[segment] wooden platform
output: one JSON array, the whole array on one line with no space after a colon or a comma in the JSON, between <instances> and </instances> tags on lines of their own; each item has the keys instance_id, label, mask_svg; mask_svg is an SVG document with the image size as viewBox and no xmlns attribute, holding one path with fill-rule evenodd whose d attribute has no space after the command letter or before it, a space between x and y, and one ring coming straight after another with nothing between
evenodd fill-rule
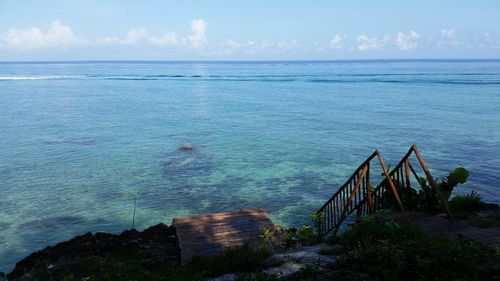
<instances>
[{"instance_id":1,"label":"wooden platform","mask_svg":"<svg viewBox=\"0 0 500 281\"><path fill-rule=\"evenodd\" d=\"M172 224L176 228L179 244L181 251L181 259L183 264L188 263L194 256L201 255L213 255L221 253L225 248L244 245L246 243L255 241L259 239L259 235L266 229L274 229L274 225L264 210L260 209L254 209L252 210L242 210L231 212L227 212L174 218Z\"/></svg>"}]
</instances>

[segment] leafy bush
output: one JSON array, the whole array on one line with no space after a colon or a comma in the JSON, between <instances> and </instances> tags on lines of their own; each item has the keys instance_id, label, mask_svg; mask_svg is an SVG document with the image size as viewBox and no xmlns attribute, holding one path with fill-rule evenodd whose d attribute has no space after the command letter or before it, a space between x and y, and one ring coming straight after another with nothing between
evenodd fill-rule
<instances>
[{"instance_id":1,"label":"leafy bush","mask_svg":"<svg viewBox=\"0 0 500 281\"><path fill-rule=\"evenodd\" d=\"M458 195L453 197L449 202L450 209L455 212L477 211L478 210L482 209L484 204L481 199L479 193L475 191L471 191L471 192L465 195Z\"/></svg>"},{"instance_id":2,"label":"leafy bush","mask_svg":"<svg viewBox=\"0 0 500 281\"><path fill-rule=\"evenodd\" d=\"M419 231L416 227L409 225L401 225L379 219L368 217L363 221L353 226L342 235L346 250L344 255L333 266L338 272L337 280L500 280L500 255L498 251L492 248L471 242L456 240L450 240L427 235Z\"/></svg>"},{"instance_id":3,"label":"leafy bush","mask_svg":"<svg viewBox=\"0 0 500 281\"><path fill-rule=\"evenodd\" d=\"M426 178L420 177L418 181L420 186L420 190L410 187L410 195L407 191L405 186L404 188L398 181L394 181L395 186L400 196L404 206L409 207L411 202L414 210L434 214L441 212L443 209L443 203L435 190L431 185ZM459 167L454 170L443 180L436 179L435 183L437 188L443 196L446 201L448 201L451 195L453 190L457 185L465 183L467 181L469 174L465 168ZM381 202L380 208L399 209L394 196L391 192L385 192L385 196Z\"/></svg>"},{"instance_id":4,"label":"leafy bush","mask_svg":"<svg viewBox=\"0 0 500 281\"><path fill-rule=\"evenodd\" d=\"M415 225L405 225L403 226L394 222L371 216L364 216L358 219L358 223L353 225L341 235L342 242L347 249L354 249L360 247L368 246L378 241L383 240L392 239L392 240L413 238L421 235L421 233Z\"/></svg>"},{"instance_id":5,"label":"leafy bush","mask_svg":"<svg viewBox=\"0 0 500 281\"><path fill-rule=\"evenodd\" d=\"M464 184L467 180L469 176L469 175L468 171L464 168L462 167L458 167L460 168L457 168L449 174L445 180L441 181L438 185L438 187L445 198L447 200L449 199L454 188L459 184Z\"/></svg>"},{"instance_id":6,"label":"leafy bush","mask_svg":"<svg viewBox=\"0 0 500 281\"><path fill-rule=\"evenodd\" d=\"M308 225L304 225L298 229L292 228L287 229L282 232L283 236L282 243L285 249L293 248L303 246L312 245L318 242L317 238L314 234L313 228Z\"/></svg>"},{"instance_id":7,"label":"leafy bush","mask_svg":"<svg viewBox=\"0 0 500 281\"><path fill-rule=\"evenodd\" d=\"M309 215L309 217L312 221L314 228L314 233L318 239L318 240L321 239L321 226L323 223L325 217L325 213L324 211L322 212L315 212Z\"/></svg>"}]
</instances>

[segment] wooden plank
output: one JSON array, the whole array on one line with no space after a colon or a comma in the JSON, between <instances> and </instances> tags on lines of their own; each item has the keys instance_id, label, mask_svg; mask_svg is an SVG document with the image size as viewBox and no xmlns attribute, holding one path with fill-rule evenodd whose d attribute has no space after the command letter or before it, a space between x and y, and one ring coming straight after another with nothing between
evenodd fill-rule
<instances>
[{"instance_id":1,"label":"wooden plank","mask_svg":"<svg viewBox=\"0 0 500 281\"><path fill-rule=\"evenodd\" d=\"M220 254L226 248L239 246L259 240L259 235L267 229L275 230L275 226L269 218L264 210L260 209L254 209L252 210L243 210L211 214L206 214L176 218L173 219L172 224L176 229L181 253L181 259L183 264L188 263L195 255L209 255Z\"/></svg>"}]
</instances>

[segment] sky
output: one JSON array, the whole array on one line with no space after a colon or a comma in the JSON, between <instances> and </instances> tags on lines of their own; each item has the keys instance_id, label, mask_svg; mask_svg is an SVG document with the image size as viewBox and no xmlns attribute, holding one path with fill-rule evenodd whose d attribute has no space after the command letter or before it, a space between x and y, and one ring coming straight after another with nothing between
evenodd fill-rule
<instances>
[{"instance_id":1,"label":"sky","mask_svg":"<svg viewBox=\"0 0 500 281\"><path fill-rule=\"evenodd\" d=\"M421 0L417 1L367 0L338 1L332 0L301 1L287 0L254 0L250 1L224 0L141 1L137 0L0 0L0 61L65 60L311 60L360 59L485 58L500 58L500 0Z\"/></svg>"}]
</instances>

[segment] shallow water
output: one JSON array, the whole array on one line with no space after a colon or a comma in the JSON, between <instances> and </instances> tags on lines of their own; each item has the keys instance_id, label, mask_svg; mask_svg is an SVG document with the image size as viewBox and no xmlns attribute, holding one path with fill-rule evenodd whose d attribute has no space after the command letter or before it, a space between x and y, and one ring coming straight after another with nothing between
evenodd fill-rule
<instances>
[{"instance_id":1,"label":"shallow water","mask_svg":"<svg viewBox=\"0 0 500 281\"><path fill-rule=\"evenodd\" d=\"M186 63L116 63L0 64L0 270L10 270L16 261L33 251L88 231L118 232L131 227L134 201L137 197L136 227L141 228L161 222L170 223L173 216L257 207L265 208L276 222L286 225L299 225L308 222L307 215L317 209L374 149L380 149L387 161L395 163L413 143L417 144L436 177L441 177L457 166L465 166L471 173L469 183L456 189L462 194L476 188L487 201L500 202L499 186L500 180L500 61L346 61L336 62ZM180 145L193 145L194 151L178 151Z\"/></svg>"}]
</instances>

